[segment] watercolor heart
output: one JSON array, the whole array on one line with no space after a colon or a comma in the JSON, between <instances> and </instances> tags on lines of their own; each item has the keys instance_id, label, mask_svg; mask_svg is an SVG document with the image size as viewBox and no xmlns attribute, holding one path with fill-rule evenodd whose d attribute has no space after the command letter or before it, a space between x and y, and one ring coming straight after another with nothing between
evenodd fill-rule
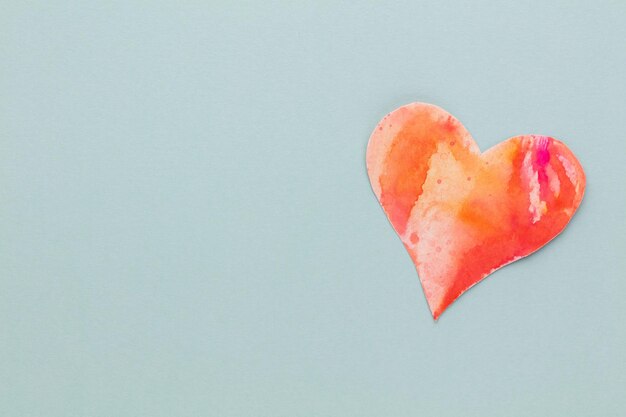
<instances>
[{"instance_id":1,"label":"watercolor heart","mask_svg":"<svg viewBox=\"0 0 626 417\"><path fill-rule=\"evenodd\" d=\"M423 103L414 103L402 107L389 114L378 124L370 138L367 149L367 168L372 187L388 218L415 264L429 306L435 320L461 294L496 270L536 251L560 233L571 219L582 200L586 181L582 167L573 154L563 143L550 137L535 135L524 135L511 138L482 153L469 133L458 120L439 107Z\"/></svg>"}]
</instances>

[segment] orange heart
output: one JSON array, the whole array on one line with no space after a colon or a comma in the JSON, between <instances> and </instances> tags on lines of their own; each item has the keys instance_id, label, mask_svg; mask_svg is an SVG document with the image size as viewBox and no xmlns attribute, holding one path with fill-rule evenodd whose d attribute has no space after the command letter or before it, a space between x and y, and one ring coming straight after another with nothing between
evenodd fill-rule
<instances>
[{"instance_id":1,"label":"orange heart","mask_svg":"<svg viewBox=\"0 0 626 417\"><path fill-rule=\"evenodd\" d=\"M513 137L493 147L482 154L469 133L458 120L439 107L423 103L414 103L402 107L387 115L377 126L370 138L367 150L367 168L372 187L380 203L415 264L429 306L435 320L460 295L494 271L536 251L560 233L571 219L582 200L585 187L585 173L573 154L562 142L547 136L529 135Z\"/></svg>"}]
</instances>

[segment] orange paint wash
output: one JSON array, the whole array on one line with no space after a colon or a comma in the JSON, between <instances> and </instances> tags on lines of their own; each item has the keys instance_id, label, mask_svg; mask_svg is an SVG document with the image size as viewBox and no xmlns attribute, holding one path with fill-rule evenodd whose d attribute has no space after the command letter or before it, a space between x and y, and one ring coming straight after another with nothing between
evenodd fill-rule
<instances>
[{"instance_id":1,"label":"orange paint wash","mask_svg":"<svg viewBox=\"0 0 626 417\"><path fill-rule=\"evenodd\" d=\"M388 218L415 264L429 306L435 320L461 294L494 271L539 249L563 230L581 203L585 187L585 173L573 153L561 142L548 136L526 135L511 138L482 153L468 132L459 121L439 107L423 103L414 103L398 109L386 116L374 130L367 148L367 168L372 187Z\"/></svg>"}]
</instances>

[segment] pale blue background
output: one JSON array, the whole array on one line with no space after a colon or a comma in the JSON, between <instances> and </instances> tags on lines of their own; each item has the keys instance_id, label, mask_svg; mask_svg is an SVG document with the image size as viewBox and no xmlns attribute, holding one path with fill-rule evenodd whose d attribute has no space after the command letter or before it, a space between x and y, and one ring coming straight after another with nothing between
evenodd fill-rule
<instances>
[{"instance_id":1,"label":"pale blue background","mask_svg":"<svg viewBox=\"0 0 626 417\"><path fill-rule=\"evenodd\" d=\"M505 2L447 1L365 4L350 2L162 2L12 1L0 1L0 416L626 416L626 85L624 81L626 3L619 1ZM582 207L566 231L541 252L501 270L463 296L435 324L430 316L414 268L372 194L364 167L365 146L371 131L384 114L413 100L439 104L461 120L484 149L514 134L541 133L563 139L579 157L588 174L588 189Z\"/></svg>"}]
</instances>

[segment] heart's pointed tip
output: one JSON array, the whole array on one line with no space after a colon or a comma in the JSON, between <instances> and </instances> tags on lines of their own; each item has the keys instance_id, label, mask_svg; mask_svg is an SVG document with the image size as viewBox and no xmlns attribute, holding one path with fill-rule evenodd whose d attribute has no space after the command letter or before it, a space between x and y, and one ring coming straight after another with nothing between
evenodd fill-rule
<instances>
[{"instance_id":1,"label":"heart's pointed tip","mask_svg":"<svg viewBox=\"0 0 626 417\"><path fill-rule=\"evenodd\" d=\"M437 322L441 316L447 309L449 306L449 304L438 303L433 306L428 305L432 315L434 321Z\"/></svg>"},{"instance_id":2,"label":"heart's pointed tip","mask_svg":"<svg viewBox=\"0 0 626 417\"><path fill-rule=\"evenodd\" d=\"M434 321L437 322L442 312L440 309L429 309L431 310L431 314L433 318Z\"/></svg>"}]
</instances>

